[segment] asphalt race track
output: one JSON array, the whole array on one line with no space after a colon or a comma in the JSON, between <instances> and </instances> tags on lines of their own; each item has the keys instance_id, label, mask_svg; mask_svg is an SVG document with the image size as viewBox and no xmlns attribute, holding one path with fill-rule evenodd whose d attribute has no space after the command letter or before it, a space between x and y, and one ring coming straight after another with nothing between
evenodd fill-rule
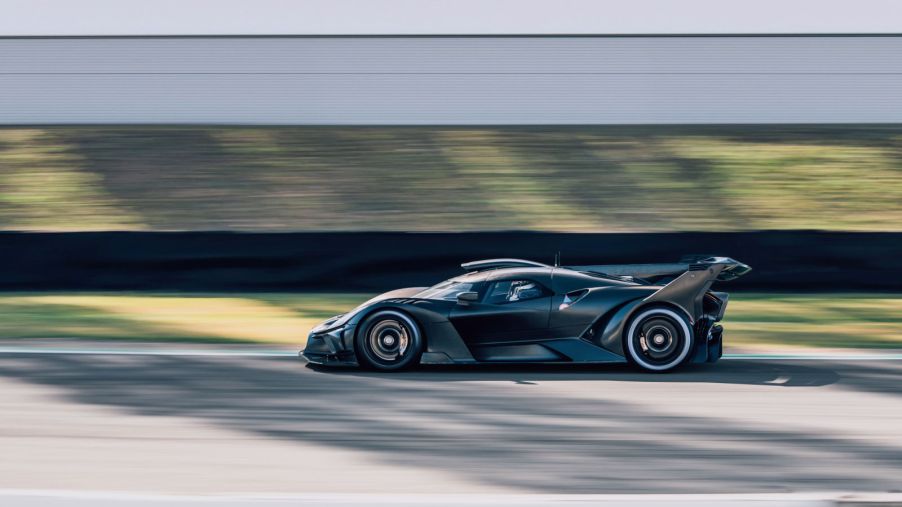
<instances>
[{"instance_id":1,"label":"asphalt race track","mask_svg":"<svg viewBox=\"0 0 902 507\"><path fill-rule=\"evenodd\" d=\"M734 359L664 375L639 374L622 367L526 367L432 368L391 375L313 368L297 358L212 355L0 354L0 490L133 491L163 493L471 493L768 493L834 491L902 491L902 360L828 360Z\"/></svg>"}]
</instances>

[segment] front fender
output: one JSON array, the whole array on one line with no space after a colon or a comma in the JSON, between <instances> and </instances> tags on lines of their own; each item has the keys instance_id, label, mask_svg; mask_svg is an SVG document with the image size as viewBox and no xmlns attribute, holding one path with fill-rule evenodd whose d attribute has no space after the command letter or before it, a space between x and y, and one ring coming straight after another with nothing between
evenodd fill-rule
<instances>
[{"instance_id":1,"label":"front fender","mask_svg":"<svg viewBox=\"0 0 902 507\"><path fill-rule=\"evenodd\" d=\"M448 315L456 303L450 301L404 298L380 300L362 309L353 316L348 323L348 329L343 335L343 348L353 352L355 335L364 319L381 310L401 311L410 316L420 327L426 341L426 348L422 359L422 363L471 363L475 361L469 349L448 319Z\"/></svg>"}]
</instances>

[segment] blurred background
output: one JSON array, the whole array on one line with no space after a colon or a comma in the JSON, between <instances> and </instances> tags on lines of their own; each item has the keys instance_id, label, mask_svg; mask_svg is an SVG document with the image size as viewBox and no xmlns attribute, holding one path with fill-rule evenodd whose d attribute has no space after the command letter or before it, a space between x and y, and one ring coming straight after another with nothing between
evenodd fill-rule
<instances>
[{"instance_id":1,"label":"blurred background","mask_svg":"<svg viewBox=\"0 0 902 507\"><path fill-rule=\"evenodd\" d=\"M400 35L375 13L369 30L286 36L267 28L228 36L209 34L220 21L197 21L190 32L148 14L146 36L120 34L132 23L114 19L64 27L33 21L44 33L0 38L0 260L0 310L7 337L86 337L302 343L311 324L386 289L429 285L459 273L459 263L489 257L519 257L548 262L560 251L566 265L669 261L686 254L727 254L755 267L731 289L746 294L731 301L731 344L895 347L902 341L902 94L902 38L880 33L849 33L836 18L824 18L817 31L747 35L736 16L671 20L658 34L633 29L591 36L551 34L526 7L519 22L496 10L493 30L449 36L440 32ZM341 16L315 1L294 7L314 17ZM235 311L225 299L238 303L248 321L230 321ZM261 19L276 19L274 5L260 4ZM278 332L266 330L276 313L286 319ZM175 301L173 293L204 295ZM695 35L669 35L681 26ZM216 6L226 19L233 6ZM625 18L639 13L621 5ZM798 18L799 28L815 22Z\"/></svg>"},{"instance_id":2,"label":"blurred background","mask_svg":"<svg viewBox=\"0 0 902 507\"><path fill-rule=\"evenodd\" d=\"M229 231L252 232L355 231L440 232L521 230L577 233L784 230L861 231L899 232L902 227L902 127L881 125L664 126L290 127L178 127L102 126L7 128L0 130L0 160L3 164L0 224L4 230L51 231Z\"/></svg>"},{"instance_id":3,"label":"blurred background","mask_svg":"<svg viewBox=\"0 0 902 507\"><path fill-rule=\"evenodd\" d=\"M749 295L733 299L731 342L854 347L897 346L902 339L899 256L902 252L902 129L893 125L776 125L322 126L21 126L0 128L0 220L6 245L0 287L9 291L0 304L7 336L145 338L185 341L273 341L303 345L305 331L318 320L343 311L372 294L402 286L423 286L457 274L460 262L487 257L522 257L549 262L558 250L569 264L671 261L688 252L730 255L754 266L755 272L730 286ZM216 295L170 301L172 291L239 297L247 321L232 321L234 308ZM279 332L266 330L286 304L290 309ZM130 292L118 295L89 293L110 290ZM188 314L172 317L172 306Z\"/></svg>"},{"instance_id":4,"label":"blurred background","mask_svg":"<svg viewBox=\"0 0 902 507\"><path fill-rule=\"evenodd\" d=\"M770 493L902 490L902 353L902 4L880 0L719 2L710 0L560 1L238 0L125 1L0 0L0 410L0 505L52 505L15 500L22 491L64 490L223 493ZM687 253L730 256L754 267L749 275L714 288L730 292L723 361L666 375L642 375L622 367L506 367L426 369L392 375L310 368L296 357L313 325L392 288L430 285L461 273L460 262L509 256L550 263L559 251L564 265L674 262ZM87 506L126 500L80 497Z\"/></svg>"}]
</instances>

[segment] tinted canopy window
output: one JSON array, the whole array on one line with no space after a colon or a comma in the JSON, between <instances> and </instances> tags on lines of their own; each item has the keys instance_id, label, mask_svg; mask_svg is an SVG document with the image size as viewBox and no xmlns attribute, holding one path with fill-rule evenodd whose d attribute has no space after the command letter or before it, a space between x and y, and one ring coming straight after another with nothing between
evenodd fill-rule
<instances>
[{"instance_id":1,"label":"tinted canopy window","mask_svg":"<svg viewBox=\"0 0 902 507\"><path fill-rule=\"evenodd\" d=\"M500 281L493 284L487 296L486 302L492 304L502 304L538 298L546 295L546 290L539 283L529 280L509 280L505 281Z\"/></svg>"}]
</instances>

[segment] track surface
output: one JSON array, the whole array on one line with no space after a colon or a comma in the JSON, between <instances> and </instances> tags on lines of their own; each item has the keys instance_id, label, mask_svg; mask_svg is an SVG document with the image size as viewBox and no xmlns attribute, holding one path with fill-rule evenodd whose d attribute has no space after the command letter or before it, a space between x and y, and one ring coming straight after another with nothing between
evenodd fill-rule
<instances>
[{"instance_id":1,"label":"track surface","mask_svg":"<svg viewBox=\"0 0 902 507\"><path fill-rule=\"evenodd\" d=\"M433 368L392 375L313 368L293 357L41 354L0 354L0 488L205 493L243 492L478 493L774 493L790 491L889 491L902 489L902 361L856 360L732 360L667 375L644 375L621 367L525 367Z\"/></svg>"}]
</instances>

